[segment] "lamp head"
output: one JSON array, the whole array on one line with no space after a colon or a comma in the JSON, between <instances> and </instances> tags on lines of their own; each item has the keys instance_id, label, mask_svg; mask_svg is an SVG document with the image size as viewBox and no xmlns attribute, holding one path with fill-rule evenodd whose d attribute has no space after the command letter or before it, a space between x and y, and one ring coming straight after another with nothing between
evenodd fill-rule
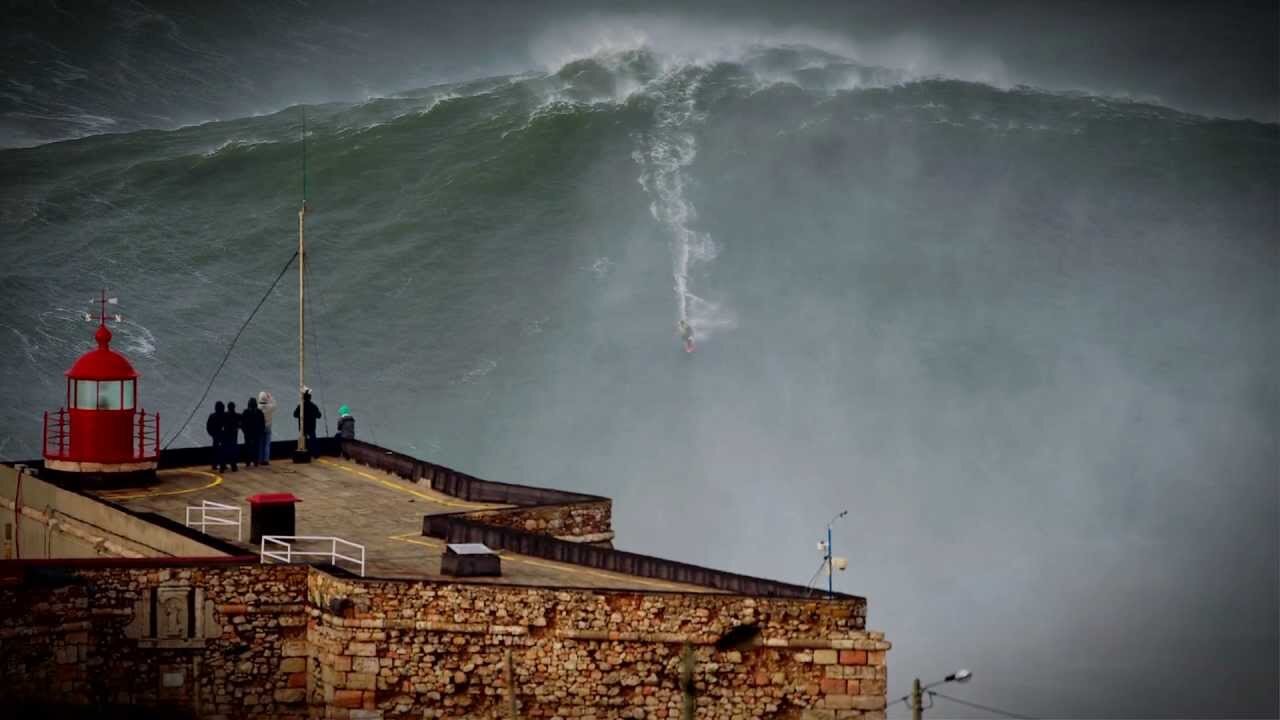
<instances>
[{"instance_id":1,"label":"lamp head","mask_svg":"<svg viewBox=\"0 0 1280 720\"><path fill-rule=\"evenodd\" d=\"M967 669L960 669L946 678L946 682L958 682L963 683L969 681L973 674Z\"/></svg>"}]
</instances>

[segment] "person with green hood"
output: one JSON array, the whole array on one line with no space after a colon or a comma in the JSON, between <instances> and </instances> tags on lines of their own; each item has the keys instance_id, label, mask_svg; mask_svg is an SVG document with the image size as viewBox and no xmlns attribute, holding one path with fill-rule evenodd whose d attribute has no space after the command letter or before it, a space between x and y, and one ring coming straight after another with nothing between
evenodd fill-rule
<instances>
[{"instance_id":1,"label":"person with green hood","mask_svg":"<svg viewBox=\"0 0 1280 720\"><path fill-rule=\"evenodd\" d=\"M348 405L342 405L339 409L338 431L335 436L339 439L355 440L355 419L351 414Z\"/></svg>"}]
</instances>

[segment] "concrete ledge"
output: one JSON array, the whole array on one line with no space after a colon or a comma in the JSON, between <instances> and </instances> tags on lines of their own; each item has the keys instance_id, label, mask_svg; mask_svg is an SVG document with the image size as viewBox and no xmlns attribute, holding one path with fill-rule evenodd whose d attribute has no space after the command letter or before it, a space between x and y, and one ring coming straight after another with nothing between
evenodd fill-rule
<instances>
[{"instance_id":1,"label":"concrete ledge","mask_svg":"<svg viewBox=\"0 0 1280 720\"><path fill-rule=\"evenodd\" d=\"M52 459L46 459L43 464L46 469L60 472L75 473L127 473L140 472L157 469L158 464L157 459L125 463L103 463L68 461Z\"/></svg>"}]
</instances>

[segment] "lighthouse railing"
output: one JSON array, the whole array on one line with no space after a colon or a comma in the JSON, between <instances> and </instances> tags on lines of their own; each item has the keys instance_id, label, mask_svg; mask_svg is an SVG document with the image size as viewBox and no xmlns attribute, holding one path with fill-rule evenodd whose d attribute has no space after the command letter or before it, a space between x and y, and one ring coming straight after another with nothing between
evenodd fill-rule
<instances>
[{"instance_id":1,"label":"lighthouse railing","mask_svg":"<svg viewBox=\"0 0 1280 720\"><path fill-rule=\"evenodd\" d=\"M150 460L158 457L160 436L159 431L159 413L148 414L145 410L139 409L137 413L137 425L134 436L136 451L135 457L142 460Z\"/></svg>"},{"instance_id":2,"label":"lighthouse railing","mask_svg":"<svg viewBox=\"0 0 1280 720\"><path fill-rule=\"evenodd\" d=\"M51 425L49 411L44 411L43 450L43 456L50 458L65 458L68 454L69 437L67 412L64 408L54 411L54 419Z\"/></svg>"}]
</instances>

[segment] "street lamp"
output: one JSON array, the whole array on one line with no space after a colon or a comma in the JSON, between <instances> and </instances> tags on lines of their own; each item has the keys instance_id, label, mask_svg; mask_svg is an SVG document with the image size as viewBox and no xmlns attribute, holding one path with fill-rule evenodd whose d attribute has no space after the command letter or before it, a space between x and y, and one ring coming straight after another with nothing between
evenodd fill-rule
<instances>
[{"instance_id":1,"label":"street lamp","mask_svg":"<svg viewBox=\"0 0 1280 720\"><path fill-rule=\"evenodd\" d=\"M843 571L847 568L848 562L846 558L838 558L833 556L832 537L832 526L836 520L843 518L848 514L848 510L843 510L831 519L826 526L827 536L825 543L819 540L818 549L825 552L824 563L828 573L828 599L834 598L833 583L833 574L836 569Z\"/></svg>"},{"instance_id":2,"label":"street lamp","mask_svg":"<svg viewBox=\"0 0 1280 720\"><path fill-rule=\"evenodd\" d=\"M909 703L913 720L921 720L923 710L928 708L922 705L923 693L930 688L950 682L964 683L969 681L972 677L971 671L962 668L948 675L944 679L922 686L919 678L914 678L911 696L905 696L899 700Z\"/></svg>"}]
</instances>

